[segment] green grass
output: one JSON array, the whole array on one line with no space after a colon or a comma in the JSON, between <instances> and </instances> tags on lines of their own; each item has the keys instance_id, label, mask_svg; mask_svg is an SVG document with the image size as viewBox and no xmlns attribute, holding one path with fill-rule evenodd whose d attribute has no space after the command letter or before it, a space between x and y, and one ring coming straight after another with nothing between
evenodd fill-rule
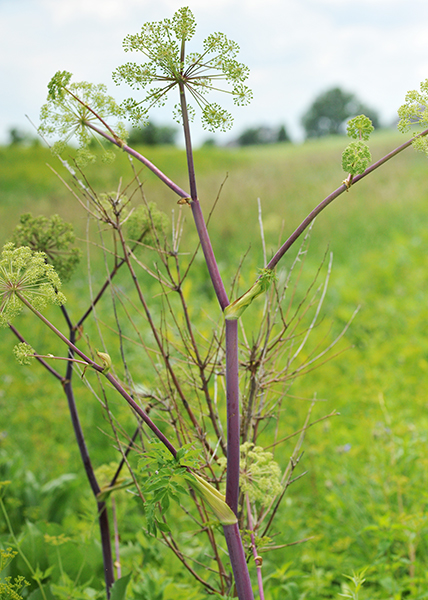
<instances>
[{"instance_id":1,"label":"green grass","mask_svg":"<svg viewBox=\"0 0 428 600\"><path fill-rule=\"evenodd\" d=\"M326 335L331 342L359 305L360 310L340 347L348 351L294 382L280 428L285 436L300 425L310 399L316 396L315 418L337 409L341 414L309 430L301 469L309 472L290 488L277 523L278 545L313 536L313 540L269 554L264 561L269 600L336 598L347 575L368 566L361 598L425 598L428 564L426 505L428 446L426 404L426 384L428 368L427 305L427 159L410 149L338 198L316 221L301 279L301 294L312 279L327 249L333 253L333 268L320 328L314 332L307 353ZM340 159L346 139L334 138L298 145L237 149L202 148L195 155L199 195L207 215L223 185L209 228L222 273L228 286L243 255L248 253L238 285L243 292L262 265L257 199L261 199L268 257L311 209L343 182ZM94 528L89 496L78 497L76 479L59 483L56 495L43 492L43 484L66 473L77 473L77 482L85 486L61 388L53 381L40 375L38 367L19 367L10 355L15 342L6 330L0 335L1 414L0 477L13 480L8 505L14 526L21 531L24 516L34 522L51 521L83 536L84 525ZM58 178L46 166L47 161L70 183L70 178L47 149L0 148L0 239L4 243L22 211L48 215L55 212L72 221L83 240L87 219ZM101 430L107 430L99 404L88 402L83 392L78 399L96 464L113 460L112 441ZM124 538L130 565L142 552L153 565L152 596L162 598L162 558L141 535L135 535L136 521L127 515L124 503L122 517L127 523ZM113 165L94 164L87 170L89 179L98 192L116 190L120 176L123 188L131 179L127 157L120 153ZM146 150L149 158L186 190L185 153L171 147ZM175 197L145 168L140 175L148 201L155 200L166 213L179 212ZM196 310L216 310L202 263L198 262L198 277L188 295ZM402 137L387 131L374 136L371 146L374 161L403 141ZM89 297L83 280L74 278L64 291L81 309ZM192 249L196 239L188 212L182 249ZM284 467L292 448L290 443L277 458ZM31 331L41 345L48 344L41 329ZM33 326L26 315L19 324L29 331ZM287 267L296 253L293 249L283 262ZM131 363L138 366L138 353L133 353ZM94 270L102 266L102 259L95 259ZM173 562L167 567L176 574L177 565ZM245 325L251 328L251 315Z\"/></svg>"}]
</instances>

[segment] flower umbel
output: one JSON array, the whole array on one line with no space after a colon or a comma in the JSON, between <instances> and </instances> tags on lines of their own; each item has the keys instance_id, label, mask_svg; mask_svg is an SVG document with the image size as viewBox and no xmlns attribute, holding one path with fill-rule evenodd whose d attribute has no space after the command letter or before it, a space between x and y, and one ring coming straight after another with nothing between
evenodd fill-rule
<instances>
[{"instance_id":1,"label":"flower umbel","mask_svg":"<svg viewBox=\"0 0 428 600\"><path fill-rule=\"evenodd\" d=\"M398 113L400 120L398 124L398 129L403 132L407 132L413 126L419 127L421 131L428 128L428 78L420 83L420 91L414 90L407 92L405 99L405 104L399 108ZM428 140L426 136L421 137L416 137L412 143L415 148L428 154Z\"/></svg>"},{"instance_id":2,"label":"flower umbel","mask_svg":"<svg viewBox=\"0 0 428 600\"><path fill-rule=\"evenodd\" d=\"M28 344L23 342L16 345L13 350L16 359L20 364L25 365L31 365L31 359L33 359L35 354L35 350Z\"/></svg>"},{"instance_id":3,"label":"flower umbel","mask_svg":"<svg viewBox=\"0 0 428 600\"><path fill-rule=\"evenodd\" d=\"M106 93L107 89L103 84L96 85L88 82L70 83L72 75L65 71L58 71L47 86L49 91L47 103L41 107L40 118L41 124L39 128L40 133L49 137L54 135L59 136L60 141L55 143L53 149L60 153L66 144L75 136L79 142L81 158L87 161L93 159L85 149L93 139L102 144L89 127L88 123L101 123L108 128L115 138L126 137L126 131L120 121L115 124L116 133L106 124L105 120L111 117L119 118L123 115L123 111L113 98ZM109 157L111 153L107 153Z\"/></svg>"},{"instance_id":4,"label":"flower umbel","mask_svg":"<svg viewBox=\"0 0 428 600\"><path fill-rule=\"evenodd\" d=\"M265 451L262 447L256 446L250 442L246 442L240 446L241 455L240 464L241 472L242 476L241 481L241 487L243 492L248 492L251 501L256 501L265 505L282 492L283 488L281 484L281 473L279 465L274 461L272 453Z\"/></svg>"},{"instance_id":5,"label":"flower umbel","mask_svg":"<svg viewBox=\"0 0 428 600\"><path fill-rule=\"evenodd\" d=\"M213 33L203 41L203 50L185 55L185 45L194 35L196 26L194 16L188 7L183 7L174 14L173 18L144 24L139 34L125 36L123 44L125 51L138 51L143 53L148 60L143 65L129 62L117 68L113 74L114 81L118 84L124 81L132 88L139 91L145 89L147 94L143 100L137 101L132 98L125 101L124 106L129 112L135 123L147 119L148 112L153 106L164 106L168 92L174 88L182 86L188 92L202 112L203 127L213 132L216 128L224 131L231 128L233 120L231 115L217 104L208 102L205 96L209 91L222 91L232 95L236 105L245 105L252 99L252 93L244 84L249 74L248 68L235 59L240 47L221 33ZM225 81L231 89L218 88L218 81Z\"/></svg>"},{"instance_id":6,"label":"flower umbel","mask_svg":"<svg viewBox=\"0 0 428 600\"><path fill-rule=\"evenodd\" d=\"M43 252L47 255L49 262L51 262L62 281L67 281L71 276L79 261L80 255L79 249L70 247L74 242L75 238L72 225L62 220L58 215L54 215L50 218L42 216L32 218L34 217L29 213L21 215L20 224L16 227L11 240L18 246L29 246L32 250Z\"/></svg>"},{"instance_id":7,"label":"flower umbel","mask_svg":"<svg viewBox=\"0 0 428 600\"><path fill-rule=\"evenodd\" d=\"M358 115L348 121L347 126L347 133L348 137L355 139L364 140L368 140L370 135L374 130L371 119L363 115Z\"/></svg>"},{"instance_id":8,"label":"flower umbel","mask_svg":"<svg viewBox=\"0 0 428 600\"><path fill-rule=\"evenodd\" d=\"M46 255L42 252L34 252L28 247L15 247L14 243L7 243L3 249L0 261L0 326L7 326L10 321L21 312L25 301L29 303L35 310L40 310L49 304L62 305L66 300L64 295L60 292L61 282L54 268L46 262Z\"/></svg>"},{"instance_id":9,"label":"flower umbel","mask_svg":"<svg viewBox=\"0 0 428 600\"><path fill-rule=\"evenodd\" d=\"M361 174L364 172L371 160L371 154L367 145L361 141L356 141L349 144L342 154L342 166L343 170L351 175Z\"/></svg>"}]
</instances>

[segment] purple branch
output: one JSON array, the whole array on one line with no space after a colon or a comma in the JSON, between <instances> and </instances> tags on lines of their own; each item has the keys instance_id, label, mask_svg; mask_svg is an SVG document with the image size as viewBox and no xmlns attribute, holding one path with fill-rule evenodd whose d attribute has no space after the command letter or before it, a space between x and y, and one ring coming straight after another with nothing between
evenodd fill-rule
<instances>
[{"instance_id":1,"label":"purple branch","mask_svg":"<svg viewBox=\"0 0 428 600\"><path fill-rule=\"evenodd\" d=\"M223 311L229 304L229 300L222 280L211 244L208 232L201 208L200 202L197 199L192 201L191 206L194 219L203 251L207 266L213 285L214 290L221 308Z\"/></svg>"},{"instance_id":2,"label":"purple branch","mask_svg":"<svg viewBox=\"0 0 428 600\"><path fill-rule=\"evenodd\" d=\"M177 450L174 447L154 423L147 414L133 399L124 389L118 381L109 373L104 373L105 377L122 396L152 431L156 436L166 447L175 458L177 454Z\"/></svg>"},{"instance_id":3,"label":"purple branch","mask_svg":"<svg viewBox=\"0 0 428 600\"><path fill-rule=\"evenodd\" d=\"M343 184L328 196L317 206L309 214L285 242L266 266L267 269L274 269L282 257L316 217L323 210L334 200L341 194L349 189L347 185ZM354 185L402 151L409 147L415 139L422 137L428 134L428 129L409 140L392 151L366 169L362 174L354 176L352 180L352 185Z\"/></svg>"},{"instance_id":4,"label":"purple branch","mask_svg":"<svg viewBox=\"0 0 428 600\"><path fill-rule=\"evenodd\" d=\"M170 179L159 169L152 163L142 155L130 147L114 138L114 137L108 134L91 123L86 121L86 126L90 128L110 142L117 146L141 162L146 166L173 191L179 196L183 198L189 198L189 194L187 193Z\"/></svg>"}]
</instances>

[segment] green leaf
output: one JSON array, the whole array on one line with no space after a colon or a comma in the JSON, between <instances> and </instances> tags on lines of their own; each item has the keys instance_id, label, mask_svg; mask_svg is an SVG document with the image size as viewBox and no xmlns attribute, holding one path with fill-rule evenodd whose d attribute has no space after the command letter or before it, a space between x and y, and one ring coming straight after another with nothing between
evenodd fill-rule
<instances>
[{"instance_id":1,"label":"green leaf","mask_svg":"<svg viewBox=\"0 0 428 600\"><path fill-rule=\"evenodd\" d=\"M126 590L129 583L131 576L131 572L127 575L122 577L116 581L112 586L110 590L110 600L125 600L126 596Z\"/></svg>"}]
</instances>

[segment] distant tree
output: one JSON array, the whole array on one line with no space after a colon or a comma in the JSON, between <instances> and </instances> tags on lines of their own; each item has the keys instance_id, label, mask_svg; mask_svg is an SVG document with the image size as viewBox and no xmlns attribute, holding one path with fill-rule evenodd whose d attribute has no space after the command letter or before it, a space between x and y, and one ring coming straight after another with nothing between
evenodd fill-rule
<instances>
[{"instance_id":1,"label":"distant tree","mask_svg":"<svg viewBox=\"0 0 428 600\"><path fill-rule=\"evenodd\" d=\"M248 128L238 137L237 141L238 145L247 145L270 144L284 142L289 142L290 140L284 125L283 125L278 128L274 128L266 126L260 126L256 128Z\"/></svg>"},{"instance_id":2,"label":"distant tree","mask_svg":"<svg viewBox=\"0 0 428 600\"><path fill-rule=\"evenodd\" d=\"M291 140L288 134L284 125L282 125L279 129L278 131L277 140L278 143L290 142Z\"/></svg>"},{"instance_id":3,"label":"distant tree","mask_svg":"<svg viewBox=\"0 0 428 600\"><path fill-rule=\"evenodd\" d=\"M208 138L203 142L202 146L205 147L212 147L216 146L216 142L214 138Z\"/></svg>"},{"instance_id":4,"label":"distant tree","mask_svg":"<svg viewBox=\"0 0 428 600\"><path fill-rule=\"evenodd\" d=\"M168 126L158 126L151 122L150 121L147 125L141 128L134 128L130 133L128 140L129 144L134 145L138 144L147 145L174 145L177 132L176 128Z\"/></svg>"},{"instance_id":5,"label":"distant tree","mask_svg":"<svg viewBox=\"0 0 428 600\"><path fill-rule=\"evenodd\" d=\"M12 145L22 145L27 143L31 140L28 134L20 129L16 127L13 127L8 130L9 136L9 144Z\"/></svg>"},{"instance_id":6,"label":"distant tree","mask_svg":"<svg viewBox=\"0 0 428 600\"><path fill-rule=\"evenodd\" d=\"M354 94L346 92L337 87L323 93L317 97L306 113L302 116L302 123L306 132L306 138L340 134L345 132L345 123L349 118L360 114L364 114L370 118L375 128L379 126L379 119L376 112L359 101Z\"/></svg>"}]
</instances>

